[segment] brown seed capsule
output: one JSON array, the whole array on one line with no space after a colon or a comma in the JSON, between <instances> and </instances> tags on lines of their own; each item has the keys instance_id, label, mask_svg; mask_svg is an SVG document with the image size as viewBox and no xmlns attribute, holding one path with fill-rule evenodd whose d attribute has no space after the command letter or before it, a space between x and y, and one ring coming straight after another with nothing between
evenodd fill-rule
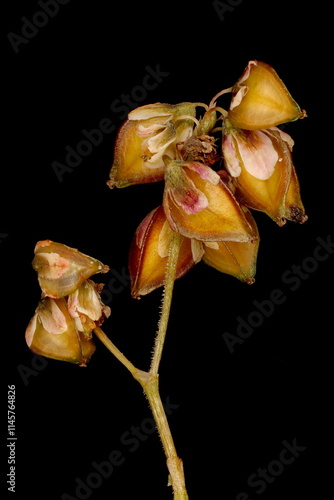
<instances>
[{"instance_id":1,"label":"brown seed capsule","mask_svg":"<svg viewBox=\"0 0 334 500\"><path fill-rule=\"evenodd\" d=\"M139 226L132 241L129 257L129 270L131 278L131 293L134 298L147 294L156 289L164 284L167 261L173 232L168 223L162 205L148 214ZM201 243L182 237L180 247L176 273L176 278L180 278L201 259L203 252Z\"/></svg>"}]
</instances>

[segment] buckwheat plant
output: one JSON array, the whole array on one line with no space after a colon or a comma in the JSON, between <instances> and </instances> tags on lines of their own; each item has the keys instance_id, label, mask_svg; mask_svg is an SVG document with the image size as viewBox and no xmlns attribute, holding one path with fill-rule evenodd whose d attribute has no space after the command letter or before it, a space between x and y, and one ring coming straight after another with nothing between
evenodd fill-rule
<instances>
[{"instance_id":1,"label":"buckwheat plant","mask_svg":"<svg viewBox=\"0 0 334 500\"><path fill-rule=\"evenodd\" d=\"M302 223L307 220L301 199L298 179L292 160L293 139L276 126L307 116L294 100L273 68L265 63L252 59L235 85L218 93L208 105L200 102L184 102L176 104L156 103L142 106L132 110L118 132L114 149L114 160L107 183L111 189L146 183L165 182L161 205L153 208L136 229L129 253L132 297L139 298L163 286L162 305L150 366L147 372L133 365L102 330L101 325L110 314L110 308L102 303L100 296L103 285L94 283L90 278L96 273L107 273L109 267L73 248L48 240L36 243L33 265L38 274L42 297L26 331L26 341L30 349L40 355L85 366L95 351L94 336L99 339L141 385L149 403L165 454L174 500L188 500L182 462L177 453L159 393L158 376L171 306L174 283L200 261L249 285L254 282L259 239L257 225L250 210L264 212L281 227L288 220ZM225 110L216 103L226 93L231 93L229 109Z\"/></svg>"}]
</instances>

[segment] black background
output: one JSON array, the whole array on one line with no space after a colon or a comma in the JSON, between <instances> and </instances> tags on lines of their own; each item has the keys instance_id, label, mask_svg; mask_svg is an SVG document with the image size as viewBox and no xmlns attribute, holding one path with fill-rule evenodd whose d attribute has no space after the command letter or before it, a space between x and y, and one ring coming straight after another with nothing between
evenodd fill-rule
<instances>
[{"instance_id":1,"label":"black background","mask_svg":"<svg viewBox=\"0 0 334 500\"><path fill-rule=\"evenodd\" d=\"M119 450L125 460L86 498L97 499L171 499L162 449L156 433L146 433L134 452L120 438L134 426L149 426L151 415L139 385L100 343L88 367L81 369L66 363L36 358L25 345L24 332L41 296L31 262L36 241L49 239L71 245L111 266L113 274L95 277L108 285L105 297L113 312L103 327L117 345L139 368L148 369L161 298L161 289L138 301L131 299L126 271L128 250L135 229L147 213L161 203L162 183L110 191L106 185L112 160L116 131L122 122L121 113L110 110L112 103L141 84L149 66L167 73L138 105L156 102L209 101L219 91L234 84L251 58L272 64L300 106L308 111L308 119L287 125L285 129L295 140L294 159L309 220L302 226L291 222L280 228L262 213L254 213L261 234L256 283L249 287L200 263L176 284L169 328L160 371L161 398L176 406L169 418L179 456L183 457L190 500L213 498L234 500L243 491L251 498L276 499L322 498L326 479L328 433L324 422L328 414L327 367L332 325L330 271L333 255L320 262L314 259L314 249L332 233L332 177L331 140L326 127L331 112L330 81L326 62L329 40L327 21L330 13L325 3L249 1L236 2L221 20L211 1L127 2L82 2L71 0L15 53L7 35L10 31L21 36L24 15L29 21L41 9L36 1L8 2L3 36L5 69L2 94L5 107L1 205L2 361L6 369L2 397L4 401L7 385L16 385L16 498L59 500L64 493L75 497L76 477L85 482L94 469L92 463L106 461L113 450ZM51 165L55 161L65 164L66 146L76 147L83 138L82 129L94 130L103 118L109 118L116 128L71 172L63 174L61 183ZM286 298L231 354L223 338L224 332L236 333L238 316L246 320L254 308L253 300L268 300L273 289L279 289ZM279 457L284 440L306 448L261 494L246 483L250 475ZM294 266L308 266L294 291L281 277Z\"/></svg>"}]
</instances>

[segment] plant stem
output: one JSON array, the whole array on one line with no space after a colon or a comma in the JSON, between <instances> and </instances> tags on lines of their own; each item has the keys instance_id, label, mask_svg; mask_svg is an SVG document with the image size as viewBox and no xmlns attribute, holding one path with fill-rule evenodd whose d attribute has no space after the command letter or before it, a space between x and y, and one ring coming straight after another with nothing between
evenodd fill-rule
<instances>
[{"instance_id":1,"label":"plant stem","mask_svg":"<svg viewBox=\"0 0 334 500\"><path fill-rule=\"evenodd\" d=\"M165 340L170 312L177 265L181 240L181 235L173 231L173 235L170 247L166 271L161 314L158 327L150 370L146 382L140 381L149 402L157 427L167 459L167 465L169 472L174 495L174 500L188 500L188 495L186 490L182 460L178 457L172 436L159 393L158 378L158 372Z\"/></svg>"},{"instance_id":2,"label":"plant stem","mask_svg":"<svg viewBox=\"0 0 334 500\"><path fill-rule=\"evenodd\" d=\"M148 400L157 428L167 460L167 466L169 471L172 488L173 488L174 500L188 500L188 495L186 489L183 468L183 461L178 457L166 415L161 400L158 383L158 375L148 372L145 377L141 376L144 374L139 374L139 378L135 377L140 383Z\"/></svg>"},{"instance_id":3,"label":"plant stem","mask_svg":"<svg viewBox=\"0 0 334 500\"><path fill-rule=\"evenodd\" d=\"M95 327L94 332L100 340L107 348L130 372L133 376L141 385L148 400L157 428L167 460L167 466L170 476L170 483L173 489L174 500L188 500L188 495L186 490L182 460L178 457L168 422L159 392L158 372L167 329L171 305L172 297L180 246L181 236L174 231L167 264L162 307L154 348L150 371L146 372L135 367L119 350L107 336L100 327Z\"/></svg>"},{"instance_id":4,"label":"plant stem","mask_svg":"<svg viewBox=\"0 0 334 500\"><path fill-rule=\"evenodd\" d=\"M173 291L176 272L176 268L178 260L181 237L180 233L173 232L173 237L171 243L167 265L165 279L162 308L155 343L150 369L150 373L154 374L158 374L166 334L170 312Z\"/></svg>"},{"instance_id":5,"label":"plant stem","mask_svg":"<svg viewBox=\"0 0 334 500\"><path fill-rule=\"evenodd\" d=\"M123 354L113 343L100 327L96 326L94 330L94 332L96 335L100 340L115 357L127 368L134 377L138 370Z\"/></svg>"}]
</instances>

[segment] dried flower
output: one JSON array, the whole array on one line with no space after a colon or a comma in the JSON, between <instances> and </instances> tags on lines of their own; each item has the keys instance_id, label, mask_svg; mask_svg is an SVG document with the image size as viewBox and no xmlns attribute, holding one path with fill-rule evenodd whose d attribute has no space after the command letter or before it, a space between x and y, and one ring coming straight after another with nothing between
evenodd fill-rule
<instances>
[{"instance_id":1,"label":"dried flower","mask_svg":"<svg viewBox=\"0 0 334 500\"><path fill-rule=\"evenodd\" d=\"M136 298L149 293L164 284L165 273L173 231L167 221L162 205L150 212L141 223L135 233L131 246L129 257L129 268L131 279L131 290L132 296ZM182 236L180 247L176 272L176 280L187 273L196 263L200 261L204 252L201 243Z\"/></svg>"},{"instance_id":2,"label":"dried flower","mask_svg":"<svg viewBox=\"0 0 334 500\"><path fill-rule=\"evenodd\" d=\"M141 385L148 399L165 451L169 476L175 498L187 498L182 461L178 456L163 410L158 387L159 369L170 313L174 282L201 261L217 270L251 285L254 281L260 237L256 223L249 209L263 211L281 226L288 219L302 223L307 219L301 199L298 179L292 160L293 139L276 126L306 116L292 97L274 69L264 63L252 60L235 85L218 93L209 104L183 102L175 105L159 103L142 106L132 111L120 129L116 140L113 164L107 184L112 188L165 180L162 203L145 217L135 232L129 254L132 297L138 298L164 285L163 299L150 369L147 373L134 366L99 327L110 314L110 308L102 303L100 295L103 285L98 285L89 279L95 273L109 271L108 266L67 246L49 240L37 242L33 263L42 291L42 298L26 330L25 338L30 349L41 355L85 366L94 352L93 333L128 370ZM216 100L227 92L233 92L229 111L217 106ZM221 143L222 159L217 153L217 131L222 131ZM197 105L205 108L204 116L198 119L195 115ZM224 160L224 170L219 160Z\"/></svg>"},{"instance_id":3,"label":"dried flower","mask_svg":"<svg viewBox=\"0 0 334 500\"><path fill-rule=\"evenodd\" d=\"M281 226L287 219L303 223L307 218L300 195L299 183L292 160L293 139L275 126L306 116L272 67L263 62L252 60L234 86L218 93L208 104L184 102L176 105L158 103L142 106L130 112L117 137L113 165L108 183L111 188L165 180L162 205L151 212L140 224L133 239L129 259L129 266L132 279L132 295L136 297L147 294L164 283L165 269L173 233L178 232L182 238L176 270L176 280L201 260L220 271L249 283L254 281L259 243L258 228L248 208L263 211ZM226 111L217 105L217 98L232 91L231 107ZM221 149L225 170L215 169L219 161L217 138L213 134L222 129ZM195 118L196 106L205 107L203 118Z\"/></svg>"},{"instance_id":4,"label":"dried flower","mask_svg":"<svg viewBox=\"0 0 334 500\"><path fill-rule=\"evenodd\" d=\"M291 154L294 142L288 134L275 127L264 130L242 130L235 128L226 118L224 126L224 134L222 142L222 150L226 169L233 178L236 195L241 202L252 209L263 211L279 225L283 225L287 219L303 223L307 218L300 196L298 179L292 161Z\"/></svg>"},{"instance_id":5,"label":"dried flower","mask_svg":"<svg viewBox=\"0 0 334 500\"><path fill-rule=\"evenodd\" d=\"M209 167L199 162L184 162L176 160L168 161L165 173L165 185L163 205L167 219L172 229L189 238L205 241L250 241L257 237L254 233L253 227L249 223L242 208L226 184L222 182L219 175Z\"/></svg>"},{"instance_id":6,"label":"dried flower","mask_svg":"<svg viewBox=\"0 0 334 500\"><path fill-rule=\"evenodd\" d=\"M265 129L302 118L306 116L305 111L300 109L299 105L294 101L286 87L273 68L267 64L260 61L253 60L248 63L247 67L233 88L233 95L228 113L229 121L237 128L248 130L256 130Z\"/></svg>"},{"instance_id":7,"label":"dried flower","mask_svg":"<svg viewBox=\"0 0 334 500\"><path fill-rule=\"evenodd\" d=\"M173 232L168 222L162 205L148 214L139 226L132 241L129 257L129 268L131 279L131 292L133 297L138 298L164 285L165 273ZM259 238L256 224L249 210L243 207L245 215L254 233L254 240L246 242L224 241L199 241L195 239L181 236L181 240L175 279L181 278L196 264L202 260L207 264L221 272L231 275L250 284L254 282L257 255L259 244Z\"/></svg>"},{"instance_id":8,"label":"dried flower","mask_svg":"<svg viewBox=\"0 0 334 500\"><path fill-rule=\"evenodd\" d=\"M44 240L37 243L35 247L35 256L32 264L38 275L38 279L42 292L42 298L26 330L26 342L30 349L38 354L55 359L67 361L84 366L96 349L92 337L92 331L104 321L110 314L110 308L102 303L100 296L104 284L96 284L87 278L98 272L106 273L110 268L99 261L63 244L54 242L50 240Z\"/></svg>"},{"instance_id":9,"label":"dried flower","mask_svg":"<svg viewBox=\"0 0 334 500\"><path fill-rule=\"evenodd\" d=\"M194 122L191 118L195 116L195 104L186 102L174 105L157 103L139 107L129 113L128 118L119 130L115 145L113 166L110 172L110 179L107 183L110 188L117 187L123 187L133 184L149 183L164 180L164 164L162 157L166 154L174 159L177 154L177 144L182 143L190 137L192 133Z\"/></svg>"},{"instance_id":10,"label":"dried flower","mask_svg":"<svg viewBox=\"0 0 334 500\"><path fill-rule=\"evenodd\" d=\"M253 228L254 234L259 236L251 241L245 242L228 241L208 242L203 242L204 253L202 258L204 262L219 271L232 276L248 284L253 284L255 280L257 258L260 240L256 223L249 211L243 207L247 218Z\"/></svg>"},{"instance_id":11,"label":"dried flower","mask_svg":"<svg viewBox=\"0 0 334 500\"><path fill-rule=\"evenodd\" d=\"M38 280L44 295L54 298L61 298L74 292L83 282L94 274L101 272L105 273L109 271L109 267L103 264L99 261L74 249L63 244L54 242L50 240L44 240L37 243L35 247L35 256L32 263L33 267L38 274Z\"/></svg>"},{"instance_id":12,"label":"dried flower","mask_svg":"<svg viewBox=\"0 0 334 500\"><path fill-rule=\"evenodd\" d=\"M95 350L95 345L91 337L78 330L69 312L67 302L65 298L55 299L48 297L44 297L39 303L34 315L27 328L25 336L28 347L35 353L51 358L78 364L84 367L91 357Z\"/></svg>"},{"instance_id":13,"label":"dried flower","mask_svg":"<svg viewBox=\"0 0 334 500\"><path fill-rule=\"evenodd\" d=\"M90 280L88 280L83 282L75 292L68 296L67 302L70 315L73 319L76 327L78 331L83 332L88 336L96 326L102 324L105 318L110 317L111 311L109 307L103 304L100 297L103 285L99 285Z\"/></svg>"}]
</instances>

